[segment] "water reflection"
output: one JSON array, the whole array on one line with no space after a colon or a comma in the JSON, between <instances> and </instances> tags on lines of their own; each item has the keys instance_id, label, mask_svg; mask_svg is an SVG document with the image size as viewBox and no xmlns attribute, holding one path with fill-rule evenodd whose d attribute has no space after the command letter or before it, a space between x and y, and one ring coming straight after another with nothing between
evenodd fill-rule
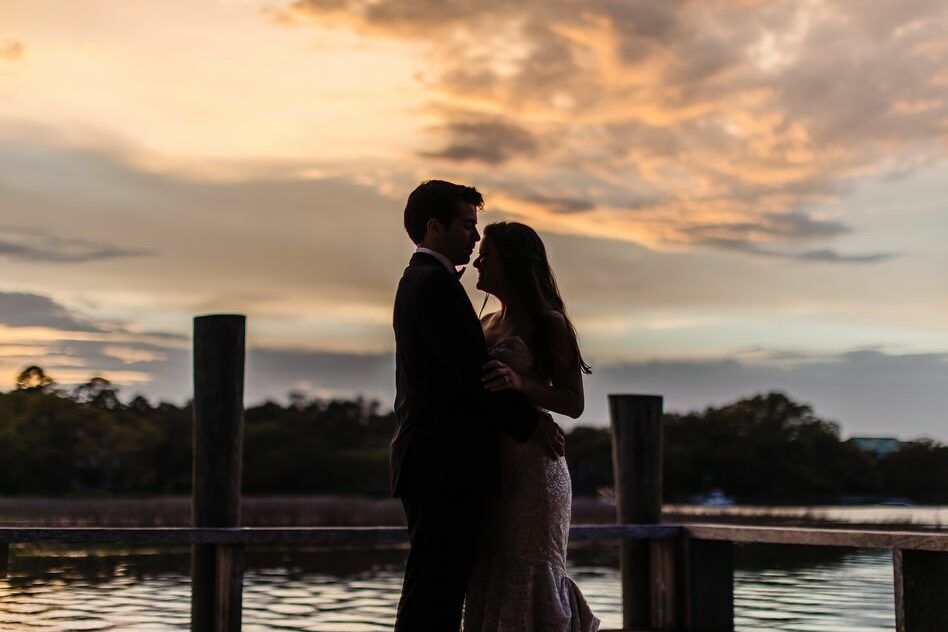
<instances>
[{"instance_id":1,"label":"water reflection","mask_svg":"<svg viewBox=\"0 0 948 632\"><path fill-rule=\"evenodd\" d=\"M735 577L735 619L738 630L782 630L800 632L832 631L837 632L889 632L895 628L893 580L890 551L858 550L824 547L748 546L738 548Z\"/></svg>"},{"instance_id":2,"label":"water reflection","mask_svg":"<svg viewBox=\"0 0 948 632\"><path fill-rule=\"evenodd\" d=\"M186 631L189 626L189 551L185 548L150 550L96 549L77 557L75 549L17 547L11 560L10 577L0 580L0 630L116 630L137 632ZM735 611L737 630L780 630L798 632L875 632L894 629L891 558L887 551L765 546L738 547L735 580ZM378 549L250 548L244 594L244 631L312 630L343 632L371 632L390 629L399 592L404 549ZM570 548L570 572L607 628L620 628L621 612L617 546L600 543L581 543Z\"/></svg>"}]
</instances>

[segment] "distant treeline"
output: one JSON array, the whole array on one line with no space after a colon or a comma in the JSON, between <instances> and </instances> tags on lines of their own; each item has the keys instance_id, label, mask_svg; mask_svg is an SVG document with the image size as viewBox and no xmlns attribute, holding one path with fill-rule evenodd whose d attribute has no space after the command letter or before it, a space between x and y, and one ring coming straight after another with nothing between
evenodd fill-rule
<instances>
[{"instance_id":1,"label":"distant treeline","mask_svg":"<svg viewBox=\"0 0 948 632\"><path fill-rule=\"evenodd\" d=\"M809 406L795 402L782 393L769 393L700 412L665 415L664 489L666 501L682 501L718 488L741 502L778 503L836 502L842 499L904 497L917 502L948 502L948 447L929 440L905 442L898 451L879 457L840 439L838 424L817 417ZM99 376L69 391L61 390L41 368L33 366L22 371L12 392L0 393L0 495L87 493L136 494L179 494L191 492L192 407L150 402L140 395L123 404L114 385ZM388 486L388 448L395 420L389 407L361 399L327 401L291 394L288 405L269 402L245 410L243 488L245 494L313 493L387 495ZM567 438L567 455L576 495L595 494L612 486L611 437L607 428L576 427Z\"/></svg>"}]
</instances>

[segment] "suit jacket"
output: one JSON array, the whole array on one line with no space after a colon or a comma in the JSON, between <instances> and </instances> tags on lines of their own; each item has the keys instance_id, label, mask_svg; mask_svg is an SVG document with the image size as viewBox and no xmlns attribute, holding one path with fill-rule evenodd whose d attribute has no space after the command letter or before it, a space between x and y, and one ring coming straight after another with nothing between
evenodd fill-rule
<instances>
[{"instance_id":1,"label":"suit jacket","mask_svg":"<svg viewBox=\"0 0 948 632\"><path fill-rule=\"evenodd\" d=\"M540 418L540 414L521 393L509 391L489 392L483 388L481 366L488 360L486 344L478 317L458 279L438 260L426 253L414 253L399 284L395 300L393 322L396 341L396 394L395 409L397 426L391 447L391 487L393 496L420 498L496 493L500 486L498 431L506 431L517 441L527 441Z\"/></svg>"}]
</instances>

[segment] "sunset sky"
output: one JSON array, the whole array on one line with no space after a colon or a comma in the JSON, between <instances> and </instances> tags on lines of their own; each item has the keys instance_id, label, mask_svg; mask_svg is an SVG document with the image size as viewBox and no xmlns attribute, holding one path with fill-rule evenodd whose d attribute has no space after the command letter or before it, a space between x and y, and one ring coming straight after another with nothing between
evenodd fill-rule
<instances>
[{"instance_id":1,"label":"sunset sky","mask_svg":"<svg viewBox=\"0 0 948 632\"><path fill-rule=\"evenodd\" d=\"M840 422L845 434L948 437L948 3L943 0L456 0L175 0L171 2L0 0L0 389L8 390L22 367L39 363L63 386L100 374L121 385L123 399L138 393L181 403L190 396L190 320L201 313L235 312L249 315L248 404L296 390L324 397L362 393L390 404L394 390L391 306L395 285L413 248L402 228L403 201L419 181L435 177L476 185L488 201L481 223L514 218L540 230L593 372L587 380L587 410L580 423L605 423L607 392L663 393L669 411L691 410L776 388ZM471 269L463 280L478 308L483 298Z\"/></svg>"}]
</instances>

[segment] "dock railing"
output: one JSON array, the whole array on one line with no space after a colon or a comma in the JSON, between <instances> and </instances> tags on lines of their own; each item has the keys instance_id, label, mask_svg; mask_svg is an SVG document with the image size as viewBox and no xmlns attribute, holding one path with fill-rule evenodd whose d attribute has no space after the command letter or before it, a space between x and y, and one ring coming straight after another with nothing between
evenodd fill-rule
<instances>
[{"instance_id":1,"label":"dock railing","mask_svg":"<svg viewBox=\"0 0 948 632\"><path fill-rule=\"evenodd\" d=\"M603 540L620 542L623 630L643 630L720 632L734 630L734 544L772 544L890 549L892 553L897 632L945 632L948 628L948 533L661 523L662 467L662 397L643 395L609 395L617 512L616 525L574 525L569 532L573 541ZM244 549L253 545L381 546L407 543L407 531L401 527L239 527L245 318L237 315L215 315L195 318L194 362L195 376L194 462L192 528L114 528L0 527L0 578L8 573L10 544L65 544L192 545L191 632L238 632L241 628Z\"/></svg>"}]
</instances>

